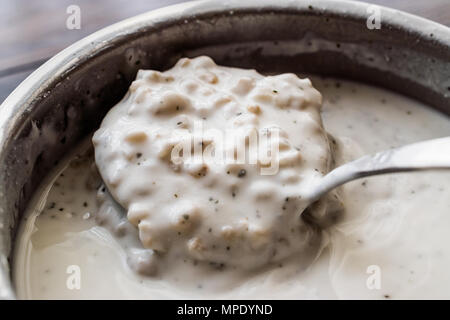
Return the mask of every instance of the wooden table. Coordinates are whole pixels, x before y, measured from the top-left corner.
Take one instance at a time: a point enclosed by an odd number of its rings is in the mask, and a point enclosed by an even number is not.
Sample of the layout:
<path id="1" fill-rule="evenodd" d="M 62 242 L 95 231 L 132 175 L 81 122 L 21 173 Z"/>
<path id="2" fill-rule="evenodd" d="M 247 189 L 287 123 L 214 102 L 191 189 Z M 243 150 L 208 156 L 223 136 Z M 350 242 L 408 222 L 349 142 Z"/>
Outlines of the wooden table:
<path id="1" fill-rule="evenodd" d="M 0 60 L 0 103 L 26 77 L 40 65 L 53 55 L 74 42 L 93 32 L 113 23 L 146 11 L 167 5 L 184 2 L 184 0 L 53 0 L 40 1 L 19 0 L 2 0 L 0 14 L 0 37 L 1 41 Z M 388 6 L 425 17 L 450 27 L 450 0 L 368 0 L 366 2 Z M 71 5 L 78 5 L 81 10 L 81 29 L 70 30 L 66 27 L 67 9 Z"/>

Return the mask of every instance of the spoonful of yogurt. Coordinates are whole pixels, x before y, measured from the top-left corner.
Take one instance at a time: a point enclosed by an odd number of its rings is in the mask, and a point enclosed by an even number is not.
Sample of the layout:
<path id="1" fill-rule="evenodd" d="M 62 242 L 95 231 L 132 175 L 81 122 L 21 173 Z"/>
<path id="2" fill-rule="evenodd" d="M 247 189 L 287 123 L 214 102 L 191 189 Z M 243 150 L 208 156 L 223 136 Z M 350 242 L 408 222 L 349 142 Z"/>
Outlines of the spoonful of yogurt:
<path id="1" fill-rule="evenodd" d="M 123 99 L 108 112 L 93 137 L 96 165 L 103 180 L 111 195 L 123 210 L 123 216 L 133 225 L 144 248 L 153 250 L 160 257 L 177 256 L 221 268 L 227 267 L 250 269 L 281 261 L 295 254 L 301 254 L 303 258 L 314 248 L 312 256 L 320 250 L 322 239 L 321 231 L 342 217 L 343 205 L 334 187 L 361 177 L 391 172 L 450 168 L 450 138 L 440 139 L 391 150 L 356 160 L 331 171 L 334 151 L 321 119 L 322 96 L 313 86 L 309 79 L 302 79 L 293 73 L 265 76 L 252 69 L 240 69 L 216 65 L 211 58 L 203 56 L 192 59 L 182 58 L 172 68 L 163 72 L 152 70 L 140 70 Z"/>

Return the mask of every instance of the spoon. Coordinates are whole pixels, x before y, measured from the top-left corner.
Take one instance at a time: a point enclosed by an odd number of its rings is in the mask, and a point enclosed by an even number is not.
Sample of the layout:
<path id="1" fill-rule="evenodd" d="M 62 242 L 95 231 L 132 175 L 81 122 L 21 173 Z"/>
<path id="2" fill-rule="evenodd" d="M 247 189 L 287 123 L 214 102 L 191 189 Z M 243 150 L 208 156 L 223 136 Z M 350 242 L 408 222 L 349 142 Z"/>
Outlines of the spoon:
<path id="1" fill-rule="evenodd" d="M 373 155 L 368 155 L 340 166 L 331 171 L 322 178 L 317 183 L 310 187 L 303 197 L 311 203 L 317 200 L 335 188 L 350 181 L 365 177 L 391 173 L 416 171 L 446 169 L 450 169 L 450 137 L 436 139 L 420 142 L 380 152 Z"/>

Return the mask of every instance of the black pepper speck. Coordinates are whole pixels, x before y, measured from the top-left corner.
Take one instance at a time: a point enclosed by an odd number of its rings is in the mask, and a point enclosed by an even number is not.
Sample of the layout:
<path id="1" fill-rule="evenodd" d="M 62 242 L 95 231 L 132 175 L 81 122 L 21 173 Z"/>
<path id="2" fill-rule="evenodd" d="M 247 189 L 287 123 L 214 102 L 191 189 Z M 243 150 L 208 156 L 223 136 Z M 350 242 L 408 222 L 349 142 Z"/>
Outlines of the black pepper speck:
<path id="1" fill-rule="evenodd" d="M 238 174 L 238 177 L 241 178 L 245 176 L 246 174 L 246 170 L 245 169 L 241 169 Z"/>

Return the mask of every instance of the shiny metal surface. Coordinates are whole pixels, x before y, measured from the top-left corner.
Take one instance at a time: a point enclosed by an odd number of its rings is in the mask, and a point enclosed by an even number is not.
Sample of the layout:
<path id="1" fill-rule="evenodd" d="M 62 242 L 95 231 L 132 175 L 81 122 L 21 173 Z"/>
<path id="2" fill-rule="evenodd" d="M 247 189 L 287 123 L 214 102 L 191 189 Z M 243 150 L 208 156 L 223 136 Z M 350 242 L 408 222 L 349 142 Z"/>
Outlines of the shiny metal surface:
<path id="1" fill-rule="evenodd" d="M 143 14 L 106 28 L 74 44 L 57 55 L 32 74 L 8 97 L 0 107 L 0 298 L 14 298 L 10 277 L 10 260 L 15 234 L 21 215 L 39 184 L 62 156 L 97 126 L 107 110 L 124 94 L 139 68 L 166 69 L 180 57 L 207 54 L 223 65 L 255 68 L 262 72 L 310 72 L 354 79 L 386 87 L 420 100 L 445 113 L 450 115 L 450 28 L 421 18 L 381 7 L 381 29 L 369 30 L 366 25 L 368 4 L 333 0 L 261 1 L 234 1 L 204 1 L 185 3 Z"/>
<path id="2" fill-rule="evenodd" d="M 338 167 L 327 174 L 319 181 L 317 185 L 311 187 L 305 198 L 312 202 L 317 200 L 333 189 L 343 184 L 360 178 L 390 173 L 420 171 L 429 170 L 450 170 L 450 137 L 445 137 L 421 142 L 408 145 L 379 152 L 373 155 L 368 155 L 355 160 Z"/>

